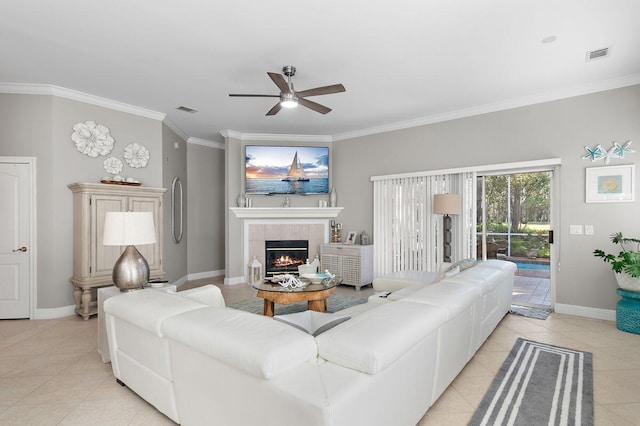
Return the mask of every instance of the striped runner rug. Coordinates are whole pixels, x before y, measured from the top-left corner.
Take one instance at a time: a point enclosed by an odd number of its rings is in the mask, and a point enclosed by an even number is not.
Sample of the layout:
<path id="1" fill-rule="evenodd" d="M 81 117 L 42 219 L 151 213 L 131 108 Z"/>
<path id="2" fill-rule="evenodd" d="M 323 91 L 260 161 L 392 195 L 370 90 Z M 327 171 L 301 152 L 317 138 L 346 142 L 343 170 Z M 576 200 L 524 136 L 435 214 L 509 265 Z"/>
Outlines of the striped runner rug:
<path id="1" fill-rule="evenodd" d="M 487 425 L 520 425 L 524 426 L 549 425 L 593 425 L 593 383 L 592 354 L 519 338 L 505 361 L 471 420 L 468 426 Z"/>

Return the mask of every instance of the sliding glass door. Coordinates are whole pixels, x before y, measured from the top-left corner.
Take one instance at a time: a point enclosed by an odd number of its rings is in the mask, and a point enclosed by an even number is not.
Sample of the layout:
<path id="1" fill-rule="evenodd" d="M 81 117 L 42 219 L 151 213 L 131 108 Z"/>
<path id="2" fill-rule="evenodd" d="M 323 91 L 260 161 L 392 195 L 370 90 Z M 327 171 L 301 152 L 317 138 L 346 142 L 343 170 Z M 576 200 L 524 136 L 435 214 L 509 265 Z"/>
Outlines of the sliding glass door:
<path id="1" fill-rule="evenodd" d="M 551 277 L 551 253 L 553 240 L 552 223 L 552 192 L 553 172 L 549 170 L 517 173 L 500 173 L 479 175 L 477 179 L 477 239 L 476 252 L 478 259 L 501 259 L 514 262 L 518 267 L 514 289 L 514 303 L 518 304 L 538 306 L 552 306 Z"/>

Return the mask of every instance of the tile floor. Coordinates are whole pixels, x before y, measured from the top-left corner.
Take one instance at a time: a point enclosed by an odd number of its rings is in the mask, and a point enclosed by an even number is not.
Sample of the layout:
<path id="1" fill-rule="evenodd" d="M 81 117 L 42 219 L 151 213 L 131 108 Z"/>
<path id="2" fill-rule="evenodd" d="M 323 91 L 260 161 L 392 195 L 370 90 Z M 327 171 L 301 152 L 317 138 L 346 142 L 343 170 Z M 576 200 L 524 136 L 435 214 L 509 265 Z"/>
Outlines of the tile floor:
<path id="1" fill-rule="evenodd" d="M 103 364 L 97 352 L 97 320 L 83 321 L 79 316 L 51 320 L 0 320 L 0 425 L 173 425 L 171 421 L 126 388 L 116 384 L 108 364 Z M 419 423 L 419 425 L 466 425 L 517 337 L 521 337 L 592 352 L 594 356 L 594 396 L 596 425 L 640 425 L 640 336 L 619 331 L 612 322 L 553 314 L 545 321 L 507 315 L 470 362 Z M 256 295 L 248 285 L 222 286 L 226 302 L 231 303 Z M 357 293 L 352 287 L 340 286 L 338 292 L 365 297 L 372 293 L 371 287 Z M 187 285 L 196 286 L 212 281 L 201 280 Z"/>
<path id="2" fill-rule="evenodd" d="M 513 298 L 513 302 L 520 305 L 542 306 L 551 307 L 551 302 L 550 279 L 536 276 L 532 276 L 516 275 L 514 281 Z"/>

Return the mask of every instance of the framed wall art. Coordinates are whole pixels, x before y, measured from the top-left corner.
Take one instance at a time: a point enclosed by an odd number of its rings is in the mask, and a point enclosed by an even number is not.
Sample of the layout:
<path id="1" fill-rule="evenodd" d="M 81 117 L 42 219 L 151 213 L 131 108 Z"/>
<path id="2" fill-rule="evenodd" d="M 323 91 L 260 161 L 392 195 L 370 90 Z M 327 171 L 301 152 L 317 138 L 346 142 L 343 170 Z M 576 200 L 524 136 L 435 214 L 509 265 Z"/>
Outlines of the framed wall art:
<path id="1" fill-rule="evenodd" d="M 586 168 L 586 203 L 615 202 L 635 202 L 635 164 L 612 166 Z"/>

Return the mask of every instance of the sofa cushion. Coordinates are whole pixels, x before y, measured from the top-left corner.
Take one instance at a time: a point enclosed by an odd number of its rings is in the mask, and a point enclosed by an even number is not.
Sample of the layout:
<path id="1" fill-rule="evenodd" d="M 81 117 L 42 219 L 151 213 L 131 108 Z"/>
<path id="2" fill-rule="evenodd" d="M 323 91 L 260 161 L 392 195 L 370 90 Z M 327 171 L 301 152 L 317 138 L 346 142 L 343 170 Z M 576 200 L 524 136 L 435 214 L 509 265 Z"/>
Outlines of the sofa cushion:
<path id="1" fill-rule="evenodd" d="M 401 271 L 397 272 L 391 273 L 381 277 L 375 278 L 373 282 L 373 287 L 375 291 L 379 292 L 383 291 L 392 292 L 417 284 L 429 284 L 436 278 L 437 274 L 433 272 L 419 271 Z"/>
<path id="2" fill-rule="evenodd" d="M 416 284 L 397 290 L 387 296 L 387 300 L 396 301 L 403 299 L 420 290 L 431 284 Z"/>
<path id="3" fill-rule="evenodd" d="M 161 329 L 162 322 L 172 316 L 189 311 L 204 308 L 206 305 L 196 301 L 181 297 L 177 297 L 166 292 L 159 291 L 148 289 L 119 294 L 104 301 L 104 311 L 114 316 L 127 321 L 160 337 L 163 336 Z"/>
<path id="4" fill-rule="evenodd" d="M 315 359 L 317 355 L 317 348 L 313 337 L 297 329 L 267 317 L 229 308 L 207 307 L 199 310 L 172 317 L 163 324 L 163 332 L 173 340 L 220 361 L 230 366 L 260 378 L 269 379 L 290 368 Z"/>
<path id="5" fill-rule="evenodd" d="M 493 267 L 487 267 L 483 263 L 474 268 L 467 270 L 448 279 L 447 281 L 453 282 L 466 283 L 480 288 L 482 294 L 489 291 L 497 286 L 499 281 L 506 275 L 503 270 Z"/>
<path id="6" fill-rule="evenodd" d="M 382 304 L 355 317 L 316 337 L 319 355 L 326 360 L 342 366 L 374 375 L 384 370 L 398 359 L 411 348 L 437 331 L 446 319 L 447 313 L 444 309 L 435 306 L 413 303 L 399 302 Z"/>
<path id="7" fill-rule="evenodd" d="M 193 300 L 209 306 L 220 307 L 225 307 L 225 302 L 220 289 L 214 285 L 210 284 L 203 286 L 176 292 L 168 292 L 171 294 Z"/>
<path id="8" fill-rule="evenodd" d="M 447 312 L 446 320 L 450 320 L 472 305 L 475 300 L 480 296 L 481 292 L 477 286 L 469 285 L 466 283 L 454 282 L 453 279 L 463 275 L 459 274 L 452 278 L 446 279 L 440 282 L 423 288 L 400 300 L 403 302 L 411 302 L 432 305 L 440 307 Z"/>
<path id="9" fill-rule="evenodd" d="M 511 261 L 499 260 L 489 260 L 482 262 L 483 267 L 499 269 L 508 273 L 515 274 L 517 269 L 517 265 Z"/>

